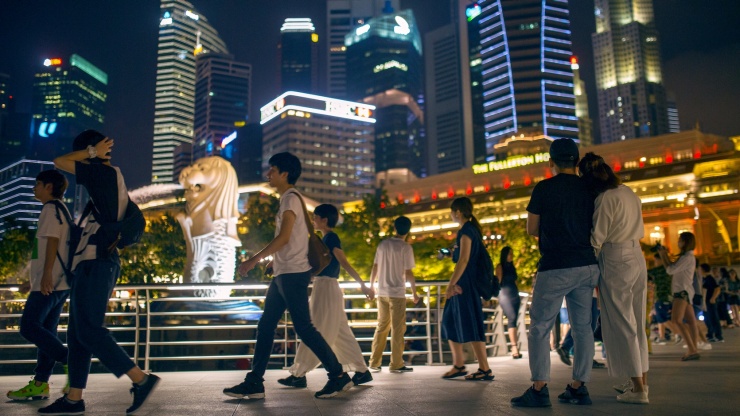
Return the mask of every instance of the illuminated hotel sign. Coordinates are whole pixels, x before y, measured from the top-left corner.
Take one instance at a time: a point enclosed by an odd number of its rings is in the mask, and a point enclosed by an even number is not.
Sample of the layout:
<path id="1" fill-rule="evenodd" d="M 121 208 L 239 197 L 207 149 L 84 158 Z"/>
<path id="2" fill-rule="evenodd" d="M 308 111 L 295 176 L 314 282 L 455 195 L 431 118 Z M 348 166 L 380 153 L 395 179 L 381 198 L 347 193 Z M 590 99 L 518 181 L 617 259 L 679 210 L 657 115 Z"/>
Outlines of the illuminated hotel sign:
<path id="1" fill-rule="evenodd" d="M 315 95 L 290 91 L 281 95 L 271 102 L 261 108 L 261 119 L 260 124 L 264 124 L 281 114 L 290 110 L 301 112 L 324 115 L 371 123 L 375 123 L 374 114 L 375 106 L 366 104 L 329 98 Z"/>
<path id="2" fill-rule="evenodd" d="M 473 170 L 474 174 L 480 174 L 502 170 L 540 163 L 547 162 L 551 159 L 549 153 L 538 153 L 533 155 L 511 157 L 500 161 L 493 161 L 482 164 L 473 165 Z"/>

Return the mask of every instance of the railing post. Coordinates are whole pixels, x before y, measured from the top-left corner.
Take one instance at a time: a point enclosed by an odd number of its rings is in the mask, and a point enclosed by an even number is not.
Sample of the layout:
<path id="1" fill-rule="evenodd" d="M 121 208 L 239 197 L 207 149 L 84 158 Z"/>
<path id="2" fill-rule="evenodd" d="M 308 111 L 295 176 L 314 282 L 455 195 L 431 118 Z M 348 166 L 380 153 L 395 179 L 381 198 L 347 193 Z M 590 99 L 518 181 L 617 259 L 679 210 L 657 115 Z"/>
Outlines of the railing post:
<path id="1" fill-rule="evenodd" d="M 521 302 L 520 307 L 518 312 L 517 327 L 517 337 L 519 341 L 519 351 L 528 351 L 528 335 L 526 323 L 526 318 L 529 296 L 521 296 Z"/>
<path id="2" fill-rule="evenodd" d="M 135 304 L 135 338 L 134 342 L 135 346 L 134 351 L 134 362 L 138 365 L 139 350 L 140 344 L 139 346 L 140 340 L 140 321 L 139 323 L 140 316 L 139 295 L 138 290 L 135 290 L 135 296 L 134 300 Z"/>
<path id="3" fill-rule="evenodd" d="M 443 345 L 441 331 L 442 314 L 441 303 L 442 298 L 441 293 L 441 284 L 436 284 L 437 292 L 437 314 L 436 319 L 437 329 L 438 349 L 438 353 L 439 361 L 438 365 L 445 365 L 443 358 Z"/>
<path id="4" fill-rule="evenodd" d="M 426 305 L 426 326 L 427 356 L 427 365 L 431 365 L 433 362 L 432 346 L 431 327 L 431 297 L 429 288 L 427 286 L 426 295 L 427 300 Z"/>
<path id="5" fill-rule="evenodd" d="M 150 300 L 150 295 L 148 287 L 145 291 L 146 295 L 145 299 L 146 321 L 146 341 L 145 354 L 144 371 L 148 371 L 149 369 L 150 348 L 151 338 L 151 329 Z"/>
<path id="6" fill-rule="evenodd" d="M 494 346 L 494 356 L 502 356 L 507 354 L 508 350 L 506 336 L 506 331 L 504 330 L 503 317 L 503 309 L 499 303 L 496 308 L 494 313 L 493 328 L 493 339 L 491 344 Z"/>

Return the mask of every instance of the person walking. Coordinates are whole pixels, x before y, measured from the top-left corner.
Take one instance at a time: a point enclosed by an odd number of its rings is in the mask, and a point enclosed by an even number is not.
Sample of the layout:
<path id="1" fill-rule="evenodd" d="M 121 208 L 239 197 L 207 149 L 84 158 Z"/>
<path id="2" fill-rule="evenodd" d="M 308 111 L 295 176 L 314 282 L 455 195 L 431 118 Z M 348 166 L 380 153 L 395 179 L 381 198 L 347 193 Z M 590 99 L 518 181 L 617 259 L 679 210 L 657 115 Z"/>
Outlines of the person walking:
<path id="1" fill-rule="evenodd" d="M 339 213 L 335 206 L 328 204 L 321 204 L 315 208 L 313 218 L 315 229 L 322 233 L 324 244 L 330 249 L 331 261 L 328 266 L 313 278 L 313 288 L 309 303 L 311 321 L 332 349 L 343 366 L 345 371 L 355 371 L 352 381 L 356 385 L 368 383 L 373 379 L 367 367 L 360 347 L 349 325 L 344 308 L 344 297 L 338 281 L 340 268 L 344 268 L 360 285 L 362 292 L 370 299 L 373 292 L 364 282 L 348 261 L 342 249 L 339 237 L 333 230 L 338 221 Z M 309 348 L 302 344 L 298 348 L 293 364 L 289 370 L 291 376 L 277 380 L 280 384 L 291 387 L 303 388 L 307 387 L 306 374 L 318 366 L 321 362 Z"/>
<path id="2" fill-rule="evenodd" d="M 295 330 L 302 341 L 318 358 L 327 370 L 329 380 L 321 390 L 315 393 L 316 398 L 330 398 L 352 387 L 351 379 L 337 359 L 335 354 L 311 321 L 308 299 L 308 286 L 311 280 L 311 266 L 308 260 L 309 232 L 304 213 L 305 207 L 301 196 L 294 187 L 302 172 L 300 160 L 291 153 L 283 152 L 274 154 L 268 161 L 270 167 L 267 173 L 268 184 L 275 188 L 280 195 L 280 204 L 276 219 L 275 237 L 270 243 L 239 266 L 238 272 L 242 277 L 251 270 L 264 258 L 273 255 L 272 265 L 275 275 L 268 288 L 264 302 L 264 311 L 257 327 L 257 338 L 252 365 L 252 371 L 248 372 L 243 382 L 235 386 L 223 389 L 223 393 L 230 397 L 253 399 L 265 399 L 264 376 L 270 358 L 277 326 L 286 309 L 290 312 Z"/>
<path id="3" fill-rule="evenodd" d="M 483 271 L 478 268 L 478 259 L 485 247 L 483 243 L 481 226 L 473 214 L 473 205 L 468 197 L 459 197 L 451 203 L 450 214 L 452 221 L 459 224 L 452 260 L 456 263 L 451 279 L 447 286 L 445 294 L 446 301 L 442 318 L 442 338 L 448 340 L 453 358 L 453 367 L 441 377 L 449 379 L 467 375 L 463 347 L 463 343 L 471 343 L 479 368 L 475 373 L 466 376 L 466 380 L 477 381 L 482 380 L 489 381 L 495 379 L 488 364 L 485 340 L 485 330 L 481 299 L 476 287 L 476 276 Z"/>
<path id="4" fill-rule="evenodd" d="M 523 358 L 519 350 L 518 337 L 518 319 L 521 302 L 517 285 L 517 272 L 513 262 L 513 249 L 509 246 L 505 246 L 500 253 L 499 263 L 496 267 L 495 272 L 500 284 L 501 289 L 498 298 L 500 304 L 507 319 L 507 329 L 511 345 L 512 359 L 518 359 Z"/>
<path id="5" fill-rule="evenodd" d="M 728 293 L 728 304 L 730 305 L 732 312 L 732 317 L 735 323 L 735 325 L 740 326 L 740 280 L 735 269 L 729 269 L 728 273 L 729 275 L 727 295 Z"/>
<path id="6" fill-rule="evenodd" d="M 597 253 L 601 275 L 599 282 L 602 336 L 608 351 L 607 364 L 609 375 L 613 377 L 630 377 L 632 388 L 616 397 L 622 403 L 649 404 L 647 377 L 649 368 L 647 336 L 646 332 L 647 270 L 640 243 L 644 235 L 641 199 L 628 187 L 623 185 L 603 158 L 589 151 L 578 164 L 580 174 L 595 197 L 591 243 Z"/>
<path id="7" fill-rule="evenodd" d="M 700 265 L 703 276 L 703 288 L 705 292 L 706 312 L 705 319 L 708 329 L 707 338 L 709 343 L 724 342 L 724 340 L 717 305 L 717 301 L 721 293 L 721 289 L 708 264 L 704 263 Z"/>
<path id="8" fill-rule="evenodd" d="M 674 262 L 669 258 L 666 247 L 661 245 L 657 248 L 666 270 L 672 277 L 671 290 L 673 294 L 673 302 L 671 310 L 671 321 L 673 326 L 687 343 L 688 352 L 681 359 L 681 361 L 700 360 L 700 355 L 697 348 L 697 334 L 696 319 L 693 313 L 692 302 L 694 291 L 693 281 L 695 272 L 696 260 L 693 252 L 696 242 L 694 234 L 690 232 L 684 232 L 679 235 L 678 246 L 680 253 Z"/>
<path id="9" fill-rule="evenodd" d="M 534 187 L 528 207 L 527 228 L 528 234 L 538 237 L 541 256 L 533 291 L 530 313 L 529 352 L 529 363 L 533 385 L 522 395 L 511 399 L 512 406 L 533 407 L 551 407 L 547 385 L 550 379 L 550 349 L 548 337 L 565 296 L 575 344 L 574 353 L 573 380 L 558 398 L 560 402 L 581 405 L 592 404 L 585 383 L 590 380 L 594 350 L 594 334 L 591 326 L 592 316 L 591 308 L 593 291 L 598 282 L 599 268 L 590 240 L 594 207 L 594 199 L 584 181 L 577 176 L 575 169 L 579 159 L 578 147 L 572 139 L 558 139 L 551 142 L 549 166 L 556 176 L 541 181 Z"/>
<path id="10" fill-rule="evenodd" d="M 411 228 L 411 222 L 406 216 L 400 216 L 394 220 L 395 235 L 381 242 L 377 249 L 371 273 L 370 283 L 371 289 L 378 282 L 377 296 L 378 312 L 378 325 L 375 332 L 371 348 L 372 352 L 369 363 L 369 369 L 373 372 L 381 372 L 382 356 L 386 346 L 389 330 L 391 334 L 391 357 L 388 371 L 394 373 L 412 372 L 413 368 L 405 365 L 403 360 L 404 342 L 404 336 L 406 329 L 406 281 L 410 284 L 414 303 L 418 302 L 419 298 L 417 294 L 413 272 L 415 265 L 413 249 L 405 240 Z"/>
<path id="11" fill-rule="evenodd" d="M 26 301 L 20 323 L 20 335 L 37 346 L 37 359 L 34 378 L 25 386 L 17 390 L 7 392 L 6 397 L 15 401 L 49 399 L 49 380 L 56 362 L 61 363 L 67 373 L 68 349 L 62 343 L 57 334 L 57 328 L 63 307 L 69 295 L 70 289 L 64 269 L 72 265 L 61 263 L 68 261 L 68 241 L 71 217 L 62 199 L 68 185 L 68 180 L 57 170 L 48 170 L 38 173 L 33 191 L 34 196 L 43 206 L 39 215 L 30 268 L 30 293 Z M 69 386 L 68 381 L 62 393 L 68 393 Z"/>
<path id="12" fill-rule="evenodd" d="M 80 414 L 85 412 L 85 403 L 82 397 L 87 384 L 92 356 L 96 356 L 116 377 L 127 375 L 134 385 L 130 390 L 134 403 L 125 411 L 131 415 L 143 406 L 160 383 L 160 378 L 153 374 L 144 373 L 118 344 L 104 323 L 110 297 L 120 276 L 121 266 L 117 247 L 104 239 L 101 223 L 115 223 L 124 219 L 129 201 L 128 193 L 121 170 L 111 164 L 113 140 L 94 130 L 87 130 L 78 135 L 73 142 L 73 152 L 54 159 L 54 165 L 59 169 L 75 175 L 76 183 L 84 187 L 90 196 L 92 212 L 88 217 L 73 262 L 74 280 L 71 287 L 69 325 L 67 335 L 70 391 L 49 406 L 39 409 L 39 414 Z"/>

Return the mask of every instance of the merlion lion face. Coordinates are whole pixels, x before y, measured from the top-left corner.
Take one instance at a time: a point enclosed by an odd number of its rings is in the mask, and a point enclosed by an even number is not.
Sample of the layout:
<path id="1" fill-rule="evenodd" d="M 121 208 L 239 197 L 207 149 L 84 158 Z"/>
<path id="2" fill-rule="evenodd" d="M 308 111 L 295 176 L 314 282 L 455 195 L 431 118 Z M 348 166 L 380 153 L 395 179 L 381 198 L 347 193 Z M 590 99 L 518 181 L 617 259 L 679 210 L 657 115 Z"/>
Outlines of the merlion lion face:
<path id="1" fill-rule="evenodd" d="M 186 168 L 180 173 L 179 180 L 185 190 L 185 195 L 187 211 L 192 216 L 196 216 L 207 210 L 212 220 L 236 218 L 239 214 L 237 209 L 238 189 L 238 182 L 235 170 L 227 160 L 217 156 L 212 156 L 199 159 L 191 166 Z"/>
<path id="2" fill-rule="evenodd" d="M 191 166 L 184 169 L 180 174 L 179 181 L 185 190 L 188 197 L 200 202 L 201 196 L 205 196 L 214 191 L 213 186 L 217 181 L 217 177 L 220 173 L 216 166 L 218 161 L 213 158 L 204 158 L 198 160 Z"/>

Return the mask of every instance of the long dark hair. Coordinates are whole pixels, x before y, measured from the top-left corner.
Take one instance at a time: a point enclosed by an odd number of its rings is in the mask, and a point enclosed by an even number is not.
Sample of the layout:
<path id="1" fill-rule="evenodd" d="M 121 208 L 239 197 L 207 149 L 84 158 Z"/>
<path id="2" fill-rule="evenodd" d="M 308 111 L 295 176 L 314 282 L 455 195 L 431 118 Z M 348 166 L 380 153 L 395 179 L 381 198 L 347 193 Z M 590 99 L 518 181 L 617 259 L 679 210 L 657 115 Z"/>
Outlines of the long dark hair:
<path id="1" fill-rule="evenodd" d="M 610 166 L 606 163 L 602 157 L 597 155 L 592 152 L 588 152 L 578 163 L 578 168 L 581 176 L 586 182 L 593 195 L 596 196 L 608 190 L 617 188 L 621 182 L 620 178 L 614 173 Z"/>
<path id="2" fill-rule="evenodd" d="M 511 252 L 512 252 L 512 248 L 509 246 L 505 246 L 502 250 L 500 254 L 500 263 L 503 267 L 504 264 L 508 263 L 508 257 Z"/>
<path id="3" fill-rule="evenodd" d="M 482 236 L 482 228 L 480 224 L 472 212 L 473 210 L 473 206 L 472 202 L 469 198 L 465 197 L 460 197 L 453 200 L 450 209 L 453 211 L 459 211 L 464 218 L 469 220 L 474 225 Z"/>
<path id="4" fill-rule="evenodd" d="M 687 232 L 682 232 L 679 236 L 679 240 L 682 240 L 684 242 L 684 246 L 679 253 L 679 257 L 684 255 L 689 251 L 694 250 L 696 246 L 696 239 L 694 234 L 690 232 L 686 231 Z"/>

